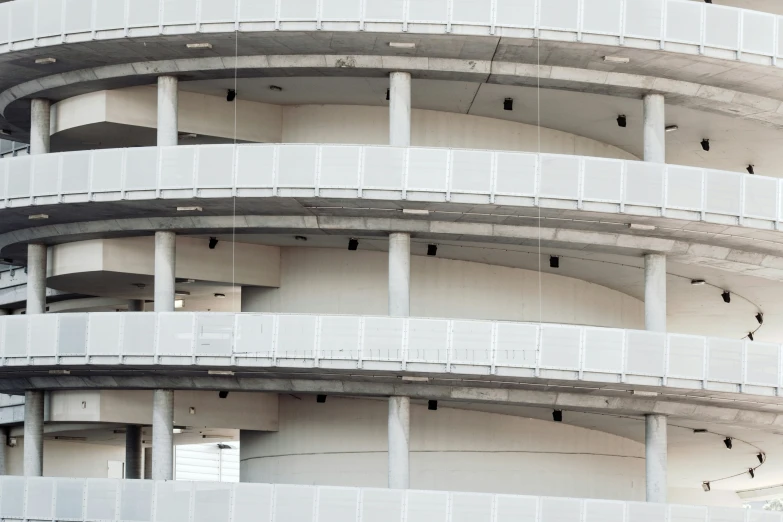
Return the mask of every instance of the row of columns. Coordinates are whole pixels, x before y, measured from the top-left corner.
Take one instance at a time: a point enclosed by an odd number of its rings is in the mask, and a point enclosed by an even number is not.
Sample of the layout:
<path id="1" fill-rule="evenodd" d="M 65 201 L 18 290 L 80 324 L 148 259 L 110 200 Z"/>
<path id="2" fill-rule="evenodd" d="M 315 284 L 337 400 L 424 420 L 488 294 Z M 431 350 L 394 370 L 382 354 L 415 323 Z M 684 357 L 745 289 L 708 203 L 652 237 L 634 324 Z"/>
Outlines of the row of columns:
<path id="1" fill-rule="evenodd" d="M 389 400 L 388 425 L 388 484 L 390 488 L 405 489 L 409 488 L 410 418 L 410 397 L 392 396 Z M 174 397 L 173 390 L 154 390 L 153 402 L 152 479 L 169 480 L 173 478 L 173 445 Z M 645 428 L 647 501 L 666 502 L 667 449 L 666 416 L 651 414 L 645 418 Z M 393 232 L 389 238 L 389 316 L 408 317 L 410 312 L 410 232 Z M 155 235 L 154 307 L 157 312 L 174 311 L 175 283 L 176 235 L 170 231 L 158 231 Z M 666 332 L 666 259 L 664 255 L 650 254 L 645 256 L 645 324 L 648 331 Z M 404 72 L 395 72 L 390 74 L 390 146 L 410 147 L 411 125 L 411 74 Z M 26 476 L 41 476 L 43 469 L 43 426 L 44 396 L 42 391 L 27 391 L 26 396 L 24 470 Z M 663 95 L 652 94 L 644 97 L 644 161 L 665 163 L 665 109 Z M 160 76 L 158 80 L 158 146 L 173 146 L 178 144 L 178 79 L 171 76 Z M 45 313 L 46 269 L 46 249 L 45 245 L 31 244 L 28 248 L 28 314 Z M 50 103 L 46 100 L 32 100 L 31 154 L 49 153 L 49 125 Z M 126 478 L 141 478 L 142 444 L 140 426 L 128 426 L 126 433 Z M 130 305 L 132 310 L 143 311 L 143 302 Z"/>

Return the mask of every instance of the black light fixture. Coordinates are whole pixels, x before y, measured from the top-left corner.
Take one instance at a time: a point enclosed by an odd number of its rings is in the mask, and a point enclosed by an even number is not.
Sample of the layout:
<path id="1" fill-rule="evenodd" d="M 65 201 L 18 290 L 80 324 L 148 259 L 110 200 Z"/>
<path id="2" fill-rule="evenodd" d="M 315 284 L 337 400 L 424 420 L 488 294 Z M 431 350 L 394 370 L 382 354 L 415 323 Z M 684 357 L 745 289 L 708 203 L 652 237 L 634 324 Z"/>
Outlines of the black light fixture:
<path id="1" fill-rule="evenodd" d="M 323 394 L 318 394 L 316 398 L 317 402 L 318 403 L 322 404 L 326 402 L 327 395 Z"/>
<path id="2" fill-rule="evenodd" d="M 503 104 L 503 106 L 504 110 L 509 111 L 513 111 L 513 98 L 505 98 Z"/>
<path id="3" fill-rule="evenodd" d="M 733 446 L 732 440 L 729 436 L 724 439 L 724 443 L 727 449 L 727 450 L 731 450 Z"/>
<path id="4" fill-rule="evenodd" d="M 712 4 L 712 0 L 703 0 L 706 2 L 704 3 Z"/>
<path id="5" fill-rule="evenodd" d="M 617 122 L 618 126 L 622 128 L 626 128 L 627 126 L 627 120 L 626 115 L 619 115 L 617 118 Z"/>
<path id="6" fill-rule="evenodd" d="M 750 341 L 754 341 L 754 339 L 753 332 L 749 332 L 748 334 L 748 338 Z"/>
<path id="7" fill-rule="evenodd" d="M 300 241 L 306 241 L 309 239 L 305 236 L 303 236 L 297 235 L 296 237 L 295 235 L 295 240 Z"/>
<path id="8" fill-rule="evenodd" d="M 218 393 L 220 399 L 225 399 L 228 397 L 229 393 L 229 391 L 228 391 L 222 390 L 224 391 L 219 391 L 219 395 Z"/>
<path id="9" fill-rule="evenodd" d="M 709 482 L 703 482 L 702 486 L 704 491 L 707 492 L 708 492 L 711 490 Z M 710 3 L 709 1 L 708 3 Z"/>
<path id="10" fill-rule="evenodd" d="M 390 89 L 387 88 L 386 91 L 386 100 L 389 101 L 390 99 Z"/>
<path id="11" fill-rule="evenodd" d="M 549 262 L 550 268 L 559 268 L 559 257 L 557 256 L 550 256 Z"/>
<path id="12" fill-rule="evenodd" d="M 755 174 L 754 170 L 754 166 L 753 164 L 749 164 L 747 168 L 748 173 L 751 174 Z"/>
<path id="13" fill-rule="evenodd" d="M 216 237 L 211 237 L 209 240 L 209 249 L 215 249 L 219 241 Z"/>
<path id="14" fill-rule="evenodd" d="M 562 422 L 563 417 L 563 413 L 562 410 L 553 410 L 552 415 L 554 423 L 555 422 Z"/>
<path id="15" fill-rule="evenodd" d="M 760 464 L 763 464 L 764 462 L 764 454 L 762 453 L 758 453 L 757 456 L 758 459 Z"/>
<path id="16" fill-rule="evenodd" d="M 759 313 L 757 313 L 755 317 L 757 321 L 760 325 L 763 324 L 764 318 L 763 319 L 763 315 L 760 311 Z"/>
<path id="17" fill-rule="evenodd" d="M 356 251 L 358 248 L 359 243 L 357 239 L 353 238 L 352 237 L 349 241 L 348 246 L 348 250 L 351 251 Z"/>
<path id="18" fill-rule="evenodd" d="M 725 303 L 730 303 L 731 301 L 731 293 L 728 291 L 723 291 L 722 296 L 722 298 Z"/>
<path id="19" fill-rule="evenodd" d="M 704 151 L 710 151 L 710 140 L 708 139 L 704 139 L 701 141 L 701 145 Z"/>
<path id="20" fill-rule="evenodd" d="M 232 89 L 228 89 L 226 98 L 227 102 L 233 102 L 236 98 L 236 94 L 237 96 L 236 90 Z"/>
<path id="21" fill-rule="evenodd" d="M 749 474 L 751 478 L 755 478 L 755 473 L 753 468 L 749 468 L 748 471 Z"/>
<path id="22" fill-rule="evenodd" d="M 438 401 L 436 400 L 429 400 L 428 403 L 428 410 L 433 411 L 437 411 L 438 407 Z"/>
<path id="23" fill-rule="evenodd" d="M 428 244 L 427 249 L 427 256 L 436 256 L 437 254 L 437 245 L 433 244 Z"/>

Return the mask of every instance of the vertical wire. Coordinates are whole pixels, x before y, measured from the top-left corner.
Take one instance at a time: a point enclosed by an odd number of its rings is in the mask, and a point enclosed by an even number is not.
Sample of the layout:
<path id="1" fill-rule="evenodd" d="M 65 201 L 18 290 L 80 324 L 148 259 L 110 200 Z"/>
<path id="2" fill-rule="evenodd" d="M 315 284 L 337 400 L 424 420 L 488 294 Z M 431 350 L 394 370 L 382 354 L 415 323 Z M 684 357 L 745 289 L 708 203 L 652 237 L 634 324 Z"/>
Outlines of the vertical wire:
<path id="1" fill-rule="evenodd" d="M 237 309 L 237 300 L 235 275 L 236 271 L 235 263 L 236 225 L 236 172 L 237 164 L 234 160 L 234 180 L 232 180 L 233 193 L 232 204 L 232 295 L 232 312 L 241 311 L 241 303 L 239 311 Z M 237 129 L 238 107 L 239 100 L 237 92 L 238 76 L 238 49 L 239 27 L 235 27 L 235 50 L 234 73 L 234 84 L 233 84 L 235 95 L 233 102 L 234 107 L 233 150 L 235 160 L 237 156 Z"/>
<path id="2" fill-rule="evenodd" d="M 539 33 L 537 39 L 537 84 L 536 88 L 537 104 L 537 151 L 538 157 L 537 159 L 538 171 L 535 175 L 540 175 L 541 171 L 541 106 L 540 83 L 540 46 L 541 38 Z M 539 314 L 539 326 L 543 321 L 543 300 L 542 277 L 542 259 L 541 244 L 542 236 L 541 223 L 542 219 L 541 214 L 541 204 L 539 198 L 537 206 L 538 214 L 538 280 Z M 537 189 L 540 195 L 540 179 L 537 185 Z"/>

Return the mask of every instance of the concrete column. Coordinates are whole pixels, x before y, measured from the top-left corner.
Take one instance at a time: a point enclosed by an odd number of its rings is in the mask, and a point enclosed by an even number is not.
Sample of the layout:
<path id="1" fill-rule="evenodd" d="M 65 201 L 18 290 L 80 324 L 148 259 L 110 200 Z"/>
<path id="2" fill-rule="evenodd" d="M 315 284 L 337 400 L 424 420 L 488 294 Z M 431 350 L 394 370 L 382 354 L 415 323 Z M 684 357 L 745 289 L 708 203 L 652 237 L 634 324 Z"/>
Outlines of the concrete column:
<path id="1" fill-rule="evenodd" d="M 666 163 L 665 138 L 665 107 L 664 96 L 659 94 L 649 94 L 644 97 L 644 161 L 649 162 L 662 163 Z"/>
<path id="2" fill-rule="evenodd" d="M 125 479 L 141 479 L 143 471 L 142 463 L 143 459 L 142 432 L 142 427 L 137 425 L 127 425 L 126 430 L 125 470 Z"/>
<path id="3" fill-rule="evenodd" d="M 24 472 L 24 476 L 31 477 L 36 477 L 43 476 L 43 441 L 44 419 L 44 392 L 39 390 L 28 390 L 25 394 L 24 427 L 24 461 L 23 466 Z"/>
<path id="4" fill-rule="evenodd" d="M 410 430 L 410 397 L 389 397 L 388 428 L 388 484 L 390 489 L 409 489 L 409 452 Z"/>
<path id="5" fill-rule="evenodd" d="M 50 100 L 44 99 L 33 99 L 31 106 L 30 152 L 31 155 L 45 154 L 50 152 L 50 116 L 51 104 Z"/>
<path id="6" fill-rule="evenodd" d="M 145 309 L 145 300 L 129 300 L 128 305 L 128 312 L 143 312 Z"/>
<path id="7" fill-rule="evenodd" d="M 157 126 L 157 144 L 159 147 L 168 146 L 176 146 L 178 143 L 178 78 L 173 76 L 159 76 L 158 81 Z"/>
<path id="8" fill-rule="evenodd" d="M 645 264 L 644 272 L 645 284 L 645 326 L 646 330 L 661 332 L 666 332 L 667 314 L 666 261 L 666 256 L 659 254 L 649 254 L 644 256 Z"/>
<path id="9" fill-rule="evenodd" d="M 391 233 L 389 240 L 389 287 L 388 291 L 389 305 L 389 315 L 395 317 L 408 317 L 410 312 L 410 233 Z"/>
<path id="10" fill-rule="evenodd" d="M 174 411 L 174 392 L 170 390 L 154 390 L 153 400 L 152 449 L 152 480 L 173 480 L 173 433 Z"/>
<path id="11" fill-rule="evenodd" d="M 390 76 L 390 145 L 394 146 L 405 147 L 410 146 L 411 124 L 411 74 L 403 72 L 393 72 Z"/>
<path id="12" fill-rule="evenodd" d="M 40 244 L 28 244 L 27 285 L 27 307 L 26 312 L 28 315 L 45 313 L 46 309 L 46 281 L 47 259 L 47 246 Z"/>
<path id="13" fill-rule="evenodd" d="M 155 235 L 155 263 L 154 286 L 154 310 L 157 312 L 170 312 L 174 311 L 175 292 L 175 266 L 176 244 L 176 236 L 174 232 L 166 231 L 158 231 Z"/>
<path id="14" fill-rule="evenodd" d="M 665 415 L 651 414 L 645 416 L 646 431 L 645 436 L 646 476 L 646 502 L 666 503 L 667 499 L 667 419 Z"/>

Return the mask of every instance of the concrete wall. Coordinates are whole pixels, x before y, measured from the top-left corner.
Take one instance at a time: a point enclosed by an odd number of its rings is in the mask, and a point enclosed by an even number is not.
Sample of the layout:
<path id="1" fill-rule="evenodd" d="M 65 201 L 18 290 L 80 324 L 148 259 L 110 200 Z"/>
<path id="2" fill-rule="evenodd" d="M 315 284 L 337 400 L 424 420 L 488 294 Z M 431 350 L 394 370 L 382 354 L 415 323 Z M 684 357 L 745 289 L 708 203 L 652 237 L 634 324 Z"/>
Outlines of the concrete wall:
<path id="1" fill-rule="evenodd" d="M 490 413 L 441 408 L 437 411 L 428 411 L 426 405 L 413 405 L 411 416 L 411 488 L 424 489 L 635 500 L 644 500 L 644 450 L 642 444 L 596 431 L 544 421 Z M 280 396 L 280 431 L 275 433 L 242 432 L 240 443 L 240 476 L 242 482 L 254 482 L 387 487 L 387 401 L 329 398 L 325 404 L 317 404 L 313 396 L 294 397 Z"/>
<path id="2" fill-rule="evenodd" d="M 388 108 L 383 106 L 320 105 L 283 106 L 240 100 L 236 110 L 242 116 L 235 120 L 234 104 L 226 103 L 225 98 L 180 91 L 179 104 L 179 131 L 218 138 L 233 139 L 250 142 L 389 144 L 389 121 Z M 449 147 L 523 151 L 539 151 L 538 127 L 531 125 L 464 114 L 424 110 L 412 110 L 411 142 L 413 146 Z M 52 132 L 78 136 L 78 127 L 105 122 L 150 128 L 157 126 L 156 87 L 142 86 L 87 94 L 67 99 L 53 105 Z M 631 154 L 617 147 L 565 132 L 541 128 L 541 152 L 629 159 L 638 159 Z"/>
<path id="3" fill-rule="evenodd" d="M 109 478 L 109 461 L 124 462 L 125 456 L 125 449 L 123 445 L 113 445 L 91 444 L 79 442 L 44 440 L 44 476 L 55 477 L 88 478 Z M 6 447 L 6 472 L 10 475 L 23 475 L 24 439 L 20 436 L 16 447 Z"/>
<path id="4" fill-rule="evenodd" d="M 242 311 L 259 312 L 388 315 L 388 254 L 381 252 L 286 247 L 281 249 L 281 284 L 279 289 L 243 290 Z M 532 271 L 468 262 L 418 256 L 413 256 L 411 271 L 411 316 L 529 321 L 539 321 L 539 273 Z M 543 312 L 541 318 L 546 322 L 582 324 L 612 327 L 643 329 L 643 302 L 625 294 L 597 285 L 576 279 L 543 273 L 541 277 Z"/>

